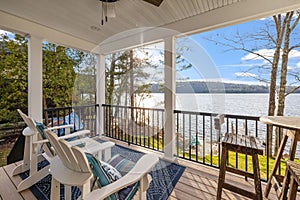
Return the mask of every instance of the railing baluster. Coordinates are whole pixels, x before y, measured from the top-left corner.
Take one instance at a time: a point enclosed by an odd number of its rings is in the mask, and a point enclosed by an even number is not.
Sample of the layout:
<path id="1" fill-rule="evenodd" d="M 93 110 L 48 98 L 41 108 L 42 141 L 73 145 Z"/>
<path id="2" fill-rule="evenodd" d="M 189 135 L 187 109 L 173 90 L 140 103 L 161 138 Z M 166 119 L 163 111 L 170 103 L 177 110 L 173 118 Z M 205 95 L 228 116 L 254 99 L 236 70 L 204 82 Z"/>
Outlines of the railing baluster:
<path id="1" fill-rule="evenodd" d="M 147 146 L 149 149 L 150 145 L 150 110 L 148 110 L 147 117 L 148 117 L 147 121 L 148 135 L 148 140 L 147 138 L 148 141 Z"/>
<path id="2" fill-rule="evenodd" d="M 206 147 L 205 142 L 206 138 L 205 135 L 206 137 L 205 130 L 205 115 L 203 115 L 203 145 L 202 158 L 204 165 L 206 163 L 205 158 L 205 145 Z"/>
<path id="3" fill-rule="evenodd" d="M 189 114 L 189 160 L 191 160 L 191 133 L 192 135 L 191 126 L 191 114 Z"/>
<path id="4" fill-rule="evenodd" d="M 177 153 L 178 158 L 179 156 L 179 134 L 180 136 L 179 127 L 179 113 L 176 113 L 176 123 L 177 121 L 176 126 L 176 140 L 177 146 L 176 144 Z"/>
<path id="5" fill-rule="evenodd" d="M 164 122 L 164 113 L 165 112 L 161 111 L 162 121 L 161 119 L 162 129 L 162 138 L 161 136 L 162 140 L 162 143 L 161 141 L 162 145 L 161 149 L 163 152 L 164 148 L 164 134 L 165 136 L 164 132 L 165 134 L 164 129 L 165 131 Z"/>
<path id="6" fill-rule="evenodd" d="M 159 123 L 159 118 L 160 114 L 159 116 L 159 111 L 157 111 L 157 129 L 158 127 L 156 134 L 156 149 L 159 149 L 159 142 L 158 144 L 159 138 L 159 134 L 160 130 Z"/>
<path id="7" fill-rule="evenodd" d="M 198 115 L 195 115 L 196 119 L 196 162 L 198 162 Z"/>
<path id="8" fill-rule="evenodd" d="M 238 121 L 236 117 L 235 120 L 236 124 L 235 122 L 236 126 L 235 133 L 237 136 L 238 132 Z M 238 154 L 236 151 L 236 168 L 238 168 Z M 236 139 L 237 139 L 237 138 L 236 137 Z"/>
<path id="9" fill-rule="evenodd" d="M 245 135 L 248 135 L 248 121 L 249 120 L 245 119 Z M 245 166 L 245 170 L 248 171 L 248 156 L 246 153 Z"/>
<path id="10" fill-rule="evenodd" d="M 212 145 L 213 137 L 212 139 L 213 135 L 212 137 L 212 130 L 213 132 L 212 128 L 213 130 L 212 125 L 212 115 L 210 115 L 210 165 L 212 165 L 213 156 Z"/>
<path id="11" fill-rule="evenodd" d="M 183 121 L 182 119 L 183 123 L 182 125 L 183 129 L 183 133 L 182 131 L 183 137 L 183 148 L 182 153 L 183 151 L 183 158 L 185 158 L 185 114 L 183 114 Z"/>

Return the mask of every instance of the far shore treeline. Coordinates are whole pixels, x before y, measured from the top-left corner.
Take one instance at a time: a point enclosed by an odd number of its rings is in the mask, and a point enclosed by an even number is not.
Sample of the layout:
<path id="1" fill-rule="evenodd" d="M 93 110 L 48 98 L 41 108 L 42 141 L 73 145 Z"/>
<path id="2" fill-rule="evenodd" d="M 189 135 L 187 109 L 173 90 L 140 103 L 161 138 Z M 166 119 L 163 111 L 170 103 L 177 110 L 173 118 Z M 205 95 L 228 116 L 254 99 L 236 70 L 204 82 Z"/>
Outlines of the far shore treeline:
<path id="1" fill-rule="evenodd" d="M 266 85 L 242 84 L 234 83 L 212 82 L 198 81 L 185 81 L 183 82 L 177 82 L 176 85 L 176 93 L 269 93 L 269 87 L 270 86 Z M 163 93 L 164 91 L 161 84 L 152 84 L 149 90 L 153 93 Z M 285 89 L 288 91 L 292 89 L 293 88 L 289 86 Z M 300 93 L 299 89 L 297 91 L 293 93 Z"/>

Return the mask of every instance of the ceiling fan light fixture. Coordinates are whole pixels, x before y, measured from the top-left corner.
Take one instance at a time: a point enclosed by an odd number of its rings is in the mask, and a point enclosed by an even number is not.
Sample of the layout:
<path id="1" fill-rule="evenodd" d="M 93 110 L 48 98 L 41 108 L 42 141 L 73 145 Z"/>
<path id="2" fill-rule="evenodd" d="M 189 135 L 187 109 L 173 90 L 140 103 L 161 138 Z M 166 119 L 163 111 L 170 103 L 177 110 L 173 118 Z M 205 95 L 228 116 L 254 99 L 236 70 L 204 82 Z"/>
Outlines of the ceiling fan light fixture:
<path id="1" fill-rule="evenodd" d="M 101 25 L 103 25 L 105 24 L 103 23 L 108 21 L 108 18 L 114 18 L 116 17 L 116 13 L 115 9 L 116 5 L 116 2 L 120 0 L 99 0 L 101 3 L 102 18 L 101 19 Z"/>
<path id="2" fill-rule="evenodd" d="M 108 5 L 105 6 L 107 10 L 106 9 L 107 17 L 111 18 L 115 18 L 116 16 L 115 7 L 116 3 L 105 3 Z"/>

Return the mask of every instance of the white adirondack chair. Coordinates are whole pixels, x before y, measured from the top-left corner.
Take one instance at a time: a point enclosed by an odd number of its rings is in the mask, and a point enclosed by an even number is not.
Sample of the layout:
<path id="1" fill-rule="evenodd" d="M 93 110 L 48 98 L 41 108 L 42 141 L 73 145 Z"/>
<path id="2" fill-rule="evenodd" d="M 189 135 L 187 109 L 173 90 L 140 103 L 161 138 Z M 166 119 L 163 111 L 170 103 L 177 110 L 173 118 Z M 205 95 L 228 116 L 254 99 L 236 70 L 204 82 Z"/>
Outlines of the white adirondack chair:
<path id="1" fill-rule="evenodd" d="M 51 197 L 52 200 L 60 199 L 60 183 L 65 185 L 69 189 L 65 189 L 65 199 L 70 199 L 71 195 L 70 188 L 72 186 L 78 186 L 81 190 L 81 198 L 91 200 L 104 199 L 112 194 L 117 192 L 122 189 L 139 181 L 139 199 L 146 199 L 146 190 L 148 187 L 151 179 L 148 174 L 159 160 L 157 156 L 150 154 L 144 155 L 127 174 L 116 181 L 100 189 L 90 192 L 90 185 L 93 174 L 91 170 L 85 153 L 79 148 L 75 146 L 71 146 L 65 140 L 58 140 L 58 137 L 51 131 L 47 129 L 46 136 L 52 145 L 57 153 L 57 157 L 54 158 L 50 165 L 50 168 L 52 176 Z"/>
<path id="2" fill-rule="evenodd" d="M 23 163 L 15 167 L 12 172 L 12 175 L 17 175 L 26 171 L 29 170 L 29 176 L 25 179 L 21 181 L 17 187 L 17 189 L 19 192 L 24 190 L 30 187 L 49 174 L 50 164 L 39 170 L 38 169 L 38 163 L 46 158 L 50 163 L 56 154 L 48 140 L 42 137 L 37 128 L 34 120 L 30 117 L 23 113 L 22 111 L 18 110 L 19 113 L 28 127 L 23 130 L 23 134 L 25 137 L 25 145 L 24 150 Z M 94 140 L 87 137 L 82 139 L 81 139 L 70 142 L 72 145 L 85 144 L 85 151 L 95 154 L 100 153 L 103 151 L 108 150 L 105 153 L 105 160 L 110 156 L 110 148 L 115 144 L 111 142 L 106 142 L 101 144 Z M 59 137 L 59 139 L 65 140 L 66 139 L 76 137 L 82 137 L 90 134 L 90 130 L 82 130 L 77 132 Z M 48 130 L 54 130 L 63 128 L 68 129 L 73 126 L 71 123 L 70 125 L 66 125 L 48 128 Z M 41 146 L 43 151 L 41 153 L 36 149 Z M 65 130 L 65 133 L 68 133 L 68 130 Z M 34 138 L 36 135 L 37 139 Z"/>

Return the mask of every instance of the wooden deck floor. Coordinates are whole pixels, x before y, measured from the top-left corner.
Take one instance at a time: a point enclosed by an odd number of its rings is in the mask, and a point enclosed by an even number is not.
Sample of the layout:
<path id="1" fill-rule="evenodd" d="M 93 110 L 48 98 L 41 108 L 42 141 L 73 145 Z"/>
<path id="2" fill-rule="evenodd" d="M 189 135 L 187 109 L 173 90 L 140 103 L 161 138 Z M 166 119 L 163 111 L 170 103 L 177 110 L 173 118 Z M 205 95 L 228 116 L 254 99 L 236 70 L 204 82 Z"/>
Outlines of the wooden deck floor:
<path id="1" fill-rule="evenodd" d="M 205 200 L 216 199 L 217 183 L 219 170 L 206 166 L 201 165 L 191 162 L 179 159 L 176 162 L 181 165 L 186 166 L 186 169 L 169 198 L 171 200 L 197 200 L 201 199 Z M 21 180 L 20 176 L 15 176 L 11 177 L 11 170 L 18 164 L 14 163 L 0 168 L 0 200 L 32 200 L 36 199 L 33 195 L 30 190 L 26 190 L 20 193 L 17 193 L 16 186 Z M 251 181 L 247 182 L 243 178 L 234 175 L 225 176 L 230 183 L 238 185 L 245 189 L 253 188 L 253 184 Z M 229 191 L 224 191 L 222 197 L 227 200 L 244 200 L 249 199 L 236 194 Z M 142 151 L 142 152 L 152 152 L 143 148 L 132 145 L 130 145 L 129 148 Z M 276 199 L 273 189 L 271 195 L 270 193 L 269 199 Z M 124 146 L 123 142 L 113 141 L 118 144 Z M 300 195 L 298 193 L 297 199 L 300 199 Z M 265 183 L 262 184 L 264 191 Z M 125 146 L 128 147 L 127 143 Z M 162 156 L 161 154 L 158 155 Z"/>

